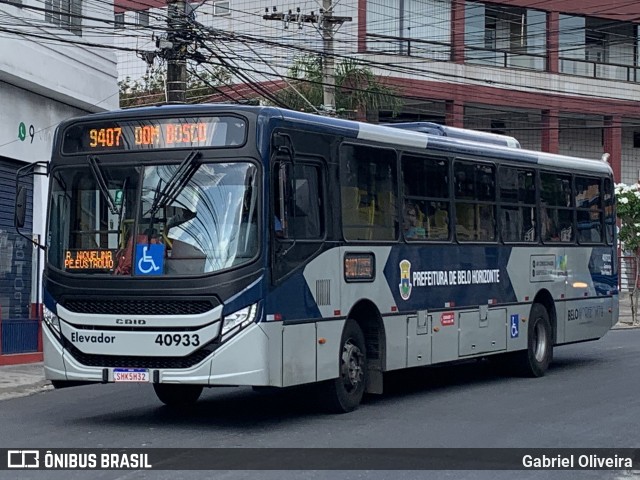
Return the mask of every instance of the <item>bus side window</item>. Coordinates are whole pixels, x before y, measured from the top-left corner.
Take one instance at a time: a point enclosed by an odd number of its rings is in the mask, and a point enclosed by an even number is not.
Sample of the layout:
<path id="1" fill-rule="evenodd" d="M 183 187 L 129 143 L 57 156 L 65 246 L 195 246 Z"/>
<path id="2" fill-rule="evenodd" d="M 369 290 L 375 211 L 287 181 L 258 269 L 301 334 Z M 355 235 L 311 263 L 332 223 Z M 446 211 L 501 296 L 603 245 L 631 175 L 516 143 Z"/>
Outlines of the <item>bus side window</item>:
<path id="1" fill-rule="evenodd" d="M 393 150 L 382 148 L 348 144 L 342 146 L 340 151 L 341 163 L 341 205 L 343 234 L 346 240 L 368 240 L 387 241 L 396 240 L 399 229 L 397 195 L 396 168 L 396 155 Z"/>
<path id="2" fill-rule="evenodd" d="M 321 238 L 324 232 L 324 222 L 322 212 L 322 193 L 320 167 L 311 164 L 278 162 L 275 166 L 273 173 L 273 182 L 272 186 L 274 211 L 272 216 L 274 234 L 276 238 L 289 239 L 316 239 Z"/>
<path id="3" fill-rule="evenodd" d="M 535 172 L 531 170 L 504 166 L 500 168 L 499 173 L 500 178 L 499 185 L 500 217 L 500 223 L 499 228 L 504 242 L 533 242 L 537 240 L 536 233 L 536 223 Z"/>
<path id="4" fill-rule="evenodd" d="M 443 241 L 449 239 L 449 161 L 443 158 L 422 156 L 407 153 L 402 155 L 401 165 L 404 194 L 404 206 L 411 205 L 416 214 L 416 218 L 408 219 L 408 213 L 405 208 L 405 239 L 410 240 L 436 240 Z"/>
<path id="5" fill-rule="evenodd" d="M 279 162 L 275 164 L 272 175 L 272 191 L 274 212 L 272 216 L 273 218 L 273 227 L 274 235 L 278 238 L 287 238 L 286 221 L 286 212 L 285 193 L 287 182 L 287 168 L 285 162 Z"/>
<path id="6" fill-rule="evenodd" d="M 591 178 L 575 176 L 575 202 L 577 209 L 577 233 L 579 242 L 585 244 L 600 243 L 604 241 L 604 237 L 602 233 L 603 213 L 601 190 L 601 183 L 599 178 Z"/>
<path id="7" fill-rule="evenodd" d="M 544 172 L 540 173 L 541 187 L 540 191 L 542 206 L 541 205 L 542 241 L 568 243 L 573 242 L 575 237 L 573 213 L 574 211 L 573 204 L 574 198 L 571 194 L 572 186 L 571 176 L 548 172 Z"/>
<path id="8" fill-rule="evenodd" d="M 491 242 L 496 241 L 496 190 L 495 185 L 496 167 L 491 164 L 457 160 L 454 164 L 454 183 L 456 218 L 456 236 L 459 241 L 468 242 L 466 241 Z"/>

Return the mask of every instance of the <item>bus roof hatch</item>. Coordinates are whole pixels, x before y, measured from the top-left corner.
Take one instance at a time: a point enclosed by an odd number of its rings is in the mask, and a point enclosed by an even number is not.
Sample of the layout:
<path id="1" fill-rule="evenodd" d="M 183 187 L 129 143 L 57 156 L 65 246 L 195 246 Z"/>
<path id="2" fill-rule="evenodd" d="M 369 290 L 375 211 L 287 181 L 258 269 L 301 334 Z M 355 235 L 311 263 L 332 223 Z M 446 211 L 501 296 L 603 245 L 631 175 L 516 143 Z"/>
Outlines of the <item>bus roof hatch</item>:
<path id="1" fill-rule="evenodd" d="M 486 143 L 516 148 L 521 148 L 519 141 L 515 138 L 510 136 L 461 128 L 446 126 L 430 122 L 405 122 L 401 123 L 392 123 L 384 124 L 385 126 L 420 132 L 430 135 L 442 136 L 452 138 L 482 143 Z"/>

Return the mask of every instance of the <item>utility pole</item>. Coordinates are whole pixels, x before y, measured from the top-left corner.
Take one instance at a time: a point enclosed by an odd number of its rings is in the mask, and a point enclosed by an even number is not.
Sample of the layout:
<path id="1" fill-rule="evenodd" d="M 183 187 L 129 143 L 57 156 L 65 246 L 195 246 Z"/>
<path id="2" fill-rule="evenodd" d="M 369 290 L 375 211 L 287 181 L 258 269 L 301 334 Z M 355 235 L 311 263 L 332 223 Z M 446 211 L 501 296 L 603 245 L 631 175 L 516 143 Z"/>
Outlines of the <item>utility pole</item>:
<path id="1" fill-rule="evenodd" d="M 323 10 L 321 13 L 320 29 L 323 37 L 323 56 L 322 60 L 323 76 L 323 100 L 324 102 L 323 109 L 332 115 L 336 113 L 335 90 L 335 60 L 333 55 L 334 51 L 333 39 L 334 35 L 334 24 L 329 20 L 333 18 L 333 9 L 332 0 L 323 0 Z"/>
<path id="2" fill-rule="evenodd" d="M 334 115 L 336 111 L 335 88 L 335 67 L 334 44 L 334 37 L 337 30 L 344 22 L 352 21 L 352 17 L 342 17 L 333 15 L 333 0 L 323 0 L 323 7 L 317 15 L 313 10 L 310 14 L 301 14 L 299 6 L 294 14 L 291 9 L 286 13 L 278 12 L 274 6 L 271 13 L 266 9 L 263 19 L 268 20 L 277 20 L 282 21 L 285 29 L 288 29 L 291 23 L 297 23 L 300 30 L 304 23 L 312 23 L 322 36 L 323 41 L 322 64 L 323 110 L 326 114 Z"/>
<path id="3" fill-rule="evenodd" d="M 182 34 L 186 26 L 186 16 L 185 14 L 186 4 L 185 0 L 168 0 L 168 9 L 167 24 L 168 28 L 167 39 L 168 44 L 166 52 L 167 66 L 166 92 L 167 104 L 185 103 L 186 99 L 186 45 Z"/>

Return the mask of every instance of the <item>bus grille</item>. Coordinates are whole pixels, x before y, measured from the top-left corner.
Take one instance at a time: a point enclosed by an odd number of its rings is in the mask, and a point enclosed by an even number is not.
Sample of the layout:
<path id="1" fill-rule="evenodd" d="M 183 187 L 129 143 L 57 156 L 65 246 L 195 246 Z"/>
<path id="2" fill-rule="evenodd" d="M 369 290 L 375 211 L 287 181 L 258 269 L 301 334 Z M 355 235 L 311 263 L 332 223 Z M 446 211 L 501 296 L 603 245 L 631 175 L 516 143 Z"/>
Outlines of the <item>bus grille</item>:
<path id="1" fill-rule="evenodd" d="M 77 361 L 86 366 L 94 367 L 117 368 L 137 368 L 160 369 L 180 369 L 189 368 L 199 363 L 212 353 L 219 344 L 211 343 L 185 357 L 151 357 L 102 355 L 88 354 L 82 352 L 64 338 L 64 346 L 67 350 Z"/>
<path id="2" fill-rule="evenodd" d="M 152 300 L 114 299 L 97 300 L 93 299 L 71 299 L 63 303 L 64 308 L 77 313 L 116 315 L 137 315 L 160 316 L 189 315 L 195 315 L 204 313 L 212 310 L 215 306 L 210 300 L 170 300 L 156 299 Z"/>

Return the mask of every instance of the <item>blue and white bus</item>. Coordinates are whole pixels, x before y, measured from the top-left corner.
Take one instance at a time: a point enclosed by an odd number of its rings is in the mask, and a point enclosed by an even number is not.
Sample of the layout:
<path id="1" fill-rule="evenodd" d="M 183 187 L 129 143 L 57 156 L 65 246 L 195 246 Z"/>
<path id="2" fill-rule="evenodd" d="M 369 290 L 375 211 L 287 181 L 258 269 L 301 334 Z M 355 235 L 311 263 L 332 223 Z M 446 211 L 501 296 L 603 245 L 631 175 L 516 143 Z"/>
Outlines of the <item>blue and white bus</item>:
<path id="1" fill-rule="evenodd" d="M 188 105 L 143 108 L 103 113 L 69 120 L 58 126 L 49 168 L 50 186 L 44 280 L 44 350 L 46 375 L 58 388 L 83 382 L 151 382 L 161 402 L 180 407 L 197 401 L 204 387 L 236 385 L 283 387 L 315 383 L 325 407 L 336 412 L 357 408 L 365 392 L 382 393 L 384 372 L 493 355 L 518 372 L 531 376 L 545 375 L 555 346 L 601 338 L 617 320 L 618 305 L 613 170 L 604 162 L 523 150 L 513 138 L 429 124 L 373 125 L 272 108 L 229 105 Z M 19 226 L 24 208 L 17 208 L 16 221 Z"/>

